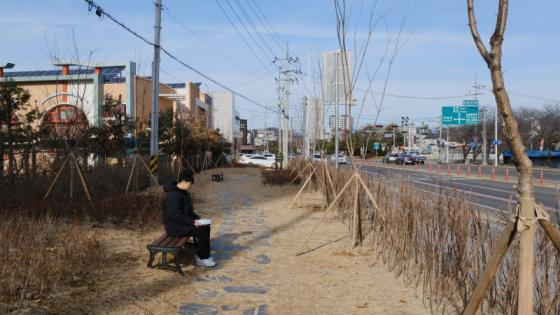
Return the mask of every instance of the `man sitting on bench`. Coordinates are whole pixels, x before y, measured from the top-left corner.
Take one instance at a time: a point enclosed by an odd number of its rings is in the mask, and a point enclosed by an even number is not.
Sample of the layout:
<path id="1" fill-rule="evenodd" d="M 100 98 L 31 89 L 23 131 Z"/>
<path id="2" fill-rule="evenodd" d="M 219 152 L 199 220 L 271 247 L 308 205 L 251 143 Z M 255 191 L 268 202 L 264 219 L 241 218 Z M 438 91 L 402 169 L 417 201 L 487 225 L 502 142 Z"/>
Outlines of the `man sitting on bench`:
<path id="1" fill-rule="evenodd" d="M 199 222 L 200 217 L 194 212 L 192 199 L 191 195 L 188 191 L 194 182 L 194 175 L 191 171 L 185 170 L 179 174 L 178 182 L 168 181 L 164 186 L 164 190 L 166 194 L 165 200 L 163 204 L 163 214 L 165 229 L 167 234 L 175 237 L 192 236 L 197 239 L 197 254 L 196 261 L 198 266 L 214 267 L 216 264 L 210 254 L 210 225 L 201 225 Z"/>

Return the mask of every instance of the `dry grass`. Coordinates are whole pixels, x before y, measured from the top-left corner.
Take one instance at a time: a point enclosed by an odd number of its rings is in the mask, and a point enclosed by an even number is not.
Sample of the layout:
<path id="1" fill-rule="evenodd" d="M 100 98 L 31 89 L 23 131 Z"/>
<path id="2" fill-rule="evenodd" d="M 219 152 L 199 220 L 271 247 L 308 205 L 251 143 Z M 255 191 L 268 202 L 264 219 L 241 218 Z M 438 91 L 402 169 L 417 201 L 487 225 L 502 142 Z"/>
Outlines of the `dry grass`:
<path id="1" fill-rule="evenodd" d="M 446 314 L 460 313 L 464 308 L 499 237 L 506 218 L 500 217 L 497 213 L 490 216 L 482 212 L 469 201 L 468 197 L 455 191 L 445 190 L 430 192 L 418 190 L 409 179 L 405 178 L 395 181 L 380 177 L 370 178 L 362 174 L 380 209 L 374 208 L 364 192 L 360 190 L 359 227 L 354 232 L 361 232 L 362 244 L 373 247 L 386 265 L 409 286 L 422 288 L 426 303 L 432 311 Z M 560 314 L 560 256 L 548 238 L 540 230 L 536 242 L 535 314 Z M 518 244 L 514 242 L 507 255 L 492 286 L 487 294 L 482 310 L 483 314 L 516 314 L 517 289 L 516 285 Z M 329 169 L 333 181 L 334 193 L 330 187 L 324 166 L 316 165 L 320 170 L 313 181 L 314 187 L 325 194 L 330 203 L 350 177 L 351 171 Z M 341 196 L 337 207 L 339 217 L 342 221 L 350 223 L 354 221 L 353 200 L 355 185 L 350 185 L 349 190 Z M 294 171 L 302 170 L 305 165 L 301 162 L 296 162 Z M 557 226 L 560 222 L 559 216 L 556 212 L 552 219 Z"/>
<path id="2" fill-rule="evenodd" d="M 94 238 L 86 237 L 76 224 L 67 225 L 54 222 L 45 217 L 41 219 L 33 219 L 27 216 L 8 216 L 4 214 L 0 221 L 0 283 L 0 302 L 13 304 L 18 301 L 27 300 L 39 300 L 60 291 L 88 280 L 103 263 L 105 255 L 98 242 Z"/>
<path id="3" fill-rule="evenodd" d="M 283 185 L 289 183 L 294 177 L 290 170 L 284 169 L 279 169 L 275 170 L 269 169 L 263 169 L 261 172 L 263 184 L 268 185 Z M 302 179 L 297 179 L 295 182 L 299 183 Z"/>

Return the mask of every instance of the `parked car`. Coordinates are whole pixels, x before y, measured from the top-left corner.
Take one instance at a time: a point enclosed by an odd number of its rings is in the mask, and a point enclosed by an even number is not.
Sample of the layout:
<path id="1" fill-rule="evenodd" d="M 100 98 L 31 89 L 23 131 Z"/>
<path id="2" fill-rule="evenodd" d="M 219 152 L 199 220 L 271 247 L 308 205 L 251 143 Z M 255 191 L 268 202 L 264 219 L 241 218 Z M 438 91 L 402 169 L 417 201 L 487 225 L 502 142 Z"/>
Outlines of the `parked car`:
<path id="1" fill-rule="evenodd" d="M 316 153 L 314 154 L 313 155 L 312 160 L 315 162 L 319 162 L 323 163 L 327 161 L 323 158 L 322 157 L 320 153 Z"/>
<path id="2" fill-rule="evenodd" d="M 274 155 L 276 154 L 268 153 L 262 153 L 261 155 L 265 157 L 269 160 L 271 160 L 275 161 L 276 156 Z"/>
<path id="3" fill-rule="evenodd" d="M 251 166 L 255 165 L 258 166 L 269 168 L 275 167 L 276 163 L 274 160 L 270 160 L 265 157 L 266 156 L 258 155 L 253 155 L 250 157 L 246 157 L 242 159 L 240 159 L 239 163 L 241 164 L 245 164 Z"/>
<path id="4" fill-rule="evenodd" d="M 387 164 L 395 164 L 398 159 L 399 155 L 395 153 L 389 153 L 385 155 L 382 161 L 382 163 Z"/>
<path id="5" fill-rule="evenodd" d="M 347 162 L 346 156 L 344 154 L 340 153 L 338 155 L 338 164 L 346 164 Z M 331 155 L 331 160 L 332 162 L 336 162 L 336 154 L 332 154 L 334 155 Z"/>

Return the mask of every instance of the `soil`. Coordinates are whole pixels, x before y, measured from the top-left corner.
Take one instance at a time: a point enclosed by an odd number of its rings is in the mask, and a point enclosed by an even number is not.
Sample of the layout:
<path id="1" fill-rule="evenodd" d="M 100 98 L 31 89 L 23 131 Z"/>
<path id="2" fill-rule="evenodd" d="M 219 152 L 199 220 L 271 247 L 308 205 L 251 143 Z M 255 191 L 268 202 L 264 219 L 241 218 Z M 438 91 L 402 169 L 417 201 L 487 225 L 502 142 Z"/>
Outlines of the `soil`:
<path id="1" fill-rule="evenodd" d="M 422 304 L 421 293 L 413 288 L 407 288 L 387 270 L 373 252 L 365 246 L 353 249 L 347 227 L 332 213 L 317 229 L 302 250 L 303 254 L 296 256 L 296 251 L 323 213 L 323 201 L 320 194 L 306 191 L 289 211 L 288 206 L 297 192 L 299 186 L 263 186 L 258 168 L 211 170 L 199 175 L 193 189 L 196 213 L 212 220 L 212 252 L 218 264 L 216 268 L 194 267 L 194 249 L 188 249 L 180 259 L 184 264 L 185 278 L 174 272 L 146 268 L 148 256 L 146 245 L 163 233 L 163 227 L 145 231 L 103 226 L 89 227 L 89 231 L 97 236 L 108 253 L 106 267 L 99 271 L 94 280 L 66 293 L 53 297 L 46 302 L 47 313 L 88 314 L 334 314 L 429 314 L 429 309 Z M 210 174 L 223 171 L 224 182 L 210 182 Z"/>

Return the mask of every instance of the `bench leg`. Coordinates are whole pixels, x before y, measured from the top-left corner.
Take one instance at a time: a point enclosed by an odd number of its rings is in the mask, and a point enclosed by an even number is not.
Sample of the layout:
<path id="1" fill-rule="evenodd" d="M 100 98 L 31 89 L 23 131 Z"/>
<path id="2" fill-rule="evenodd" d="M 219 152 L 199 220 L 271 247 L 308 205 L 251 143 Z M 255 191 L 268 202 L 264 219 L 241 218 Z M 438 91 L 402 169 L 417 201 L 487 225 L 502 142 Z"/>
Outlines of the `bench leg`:
<path id="1" fill-rule="evenodd" d="M 148 267 L 150 268 L 154 268 L 153 263 L 154 257 L 157 252 L 157 251 L 149 249 L 149 256 L 150 254 L 149 260 L 147 266 Z"/>
<path id="2" fill-rule="evenodd" d="M 180 274 L 182 275 L 180 276 L 185 276 L 185 275 L 182 270 L 179 261 L 179 251 L 175 251 L 173 252 L 174 256 L 174 262 L 176 271 Z"/>
<path id="3" fill-rule="evenodd" d="M 164 251 L 162 253 L 162 262 L 161 266 L 164 268 L 167 267 L 167 253 L 168 252 Z"/>

